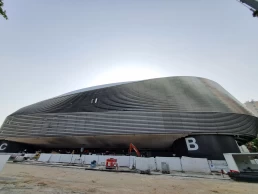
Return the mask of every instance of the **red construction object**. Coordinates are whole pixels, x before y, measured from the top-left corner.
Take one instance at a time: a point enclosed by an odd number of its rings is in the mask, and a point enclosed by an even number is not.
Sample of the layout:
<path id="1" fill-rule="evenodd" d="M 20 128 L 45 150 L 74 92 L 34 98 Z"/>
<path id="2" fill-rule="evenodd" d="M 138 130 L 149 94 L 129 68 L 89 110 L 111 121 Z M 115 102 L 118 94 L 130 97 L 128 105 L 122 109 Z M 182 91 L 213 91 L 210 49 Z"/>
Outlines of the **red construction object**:
<path id="1" fill-rule="evenodd" d="M 106 169 L 113 169 L 117 168 L 117 159 L 111 158 L 110 158 L 106 160 Z"/>
<path id="2" fill-rule="evenodd" d="M 137 146 L 135 146 L 131 143 L 130 142 L 129 151 L 129 155 L 131 155 L 132 148 L 136 153 L 139 158 L 141 155 L 139 151 L 136 147 Z"/>

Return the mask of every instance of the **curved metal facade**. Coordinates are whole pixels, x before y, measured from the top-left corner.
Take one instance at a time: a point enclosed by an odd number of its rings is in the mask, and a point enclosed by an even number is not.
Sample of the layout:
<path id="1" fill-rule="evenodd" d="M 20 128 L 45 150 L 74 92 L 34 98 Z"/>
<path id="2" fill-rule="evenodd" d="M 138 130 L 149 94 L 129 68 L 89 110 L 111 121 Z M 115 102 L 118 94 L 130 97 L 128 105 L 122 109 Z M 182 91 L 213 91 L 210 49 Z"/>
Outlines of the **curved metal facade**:
<path id="1" fill-rule="evenodd" d="M 243 105 L 218 84 L 210 80 L 196 77 L 167 77 L 140 81 L 101 86 L 84 90 L 73 92 L 37 103 L 23 108 L 8 116 L 1 128 L 1 139 L 34 144 L 63 147 L 77 147 L 82 144 L 88 147 L 106 147 L 127 146 L 131 142 L 135 142 L 139 148 L 159 148 L 171 146 L 174 140 L 180 137 L 190 135 L 210 134 L 233 135 L 238 140 L 243 142 L 256 137 L 258 126 L 258 118 L 253 116 Z"/>

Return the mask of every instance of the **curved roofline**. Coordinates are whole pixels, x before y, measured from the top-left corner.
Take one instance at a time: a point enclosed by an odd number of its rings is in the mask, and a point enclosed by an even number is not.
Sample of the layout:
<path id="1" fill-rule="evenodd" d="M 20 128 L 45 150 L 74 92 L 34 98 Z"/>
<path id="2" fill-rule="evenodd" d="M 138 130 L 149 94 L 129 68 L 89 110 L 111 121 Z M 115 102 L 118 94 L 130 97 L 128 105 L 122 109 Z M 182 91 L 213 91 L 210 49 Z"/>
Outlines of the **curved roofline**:
<path id="1" fill-rule="evenodd" d="M 98 89 L 106 88 L 120 85 L 131 83 L 139 82 L 143 81 L 147 81 L 157 79 L 170 78 L 175 77 L 173 78 L 180 77 L 191 77 L 205 79 L 213 82 L 217 84 L 218 84 L 218 83 L 210 79 L 202 77 L 194 76 L 165 76 L 167 77 L 162 77 L 146 79 L 141 80 L 129 81 L 113 83 L 104 84 L 100 85 L 92 86 L 89 87 L 76 90 L 60 95 L 52 98 L 51 99 L 55 98 L 62 97 L 70 95 L 77 94 L 83 92 L 90 91 Z"/>
<path id="2" fill-rule="evenodd" d="M 54 98 L 66 96 L 79 93 L 83 92 L 90 91 L 98 89 L 106 88 L 119 85 L 125 84 L 133 82 L 133 81 L 129 82 L 124 82 L 112 83 L 100 85 L 92 86 L 85 88 L 80 89 L 69 92 L 55 97 Z"/>

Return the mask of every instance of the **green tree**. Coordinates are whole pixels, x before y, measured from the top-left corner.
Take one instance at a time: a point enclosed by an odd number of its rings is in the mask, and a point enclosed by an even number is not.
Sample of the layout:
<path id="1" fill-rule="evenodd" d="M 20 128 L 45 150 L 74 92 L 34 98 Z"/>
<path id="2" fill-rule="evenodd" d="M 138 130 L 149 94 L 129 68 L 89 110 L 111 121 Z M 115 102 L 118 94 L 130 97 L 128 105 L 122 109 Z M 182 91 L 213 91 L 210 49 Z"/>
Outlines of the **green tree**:
<path id="1" fill-rule="evenodd" d="M 2 15 L 7 21 L 8 18 L 6 14 L 6 12 L 7 11 L 3 10 L 3 4 L 4 6 L 3 0 L 0 0 L 0 15 Z"/>
<path id="2" fill-rule="evenodd" d="M 252 141 L 247 143 L 246 145 L 250 152 L 258 152 L 258 138 L 257 138 L 253 140 Z"/>

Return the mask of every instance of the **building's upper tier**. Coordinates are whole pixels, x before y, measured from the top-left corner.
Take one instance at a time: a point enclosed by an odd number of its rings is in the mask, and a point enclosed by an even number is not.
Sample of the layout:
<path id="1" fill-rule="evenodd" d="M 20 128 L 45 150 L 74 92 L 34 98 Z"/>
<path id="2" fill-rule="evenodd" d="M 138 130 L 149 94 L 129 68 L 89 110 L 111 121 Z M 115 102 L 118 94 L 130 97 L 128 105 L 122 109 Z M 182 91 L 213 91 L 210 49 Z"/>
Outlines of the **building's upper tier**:
<path id="1" fill-rule="evenodd" d="M 103 85 L 75 91 L 50 99 L 30 105 L 19 110 L 11 115 L 23 114 L 44 113 L 50 113 L 85 112 L 121 111 L 147 111 L 154 112 L 158 111 L 183 112 L 214 112 L 235 113 L 252 115 L 244 106 L 222 87 L 215 82 L 204 78 L 183 76 L 184 77 L 173 77 L 159 78 L 140 81 Z"/>

